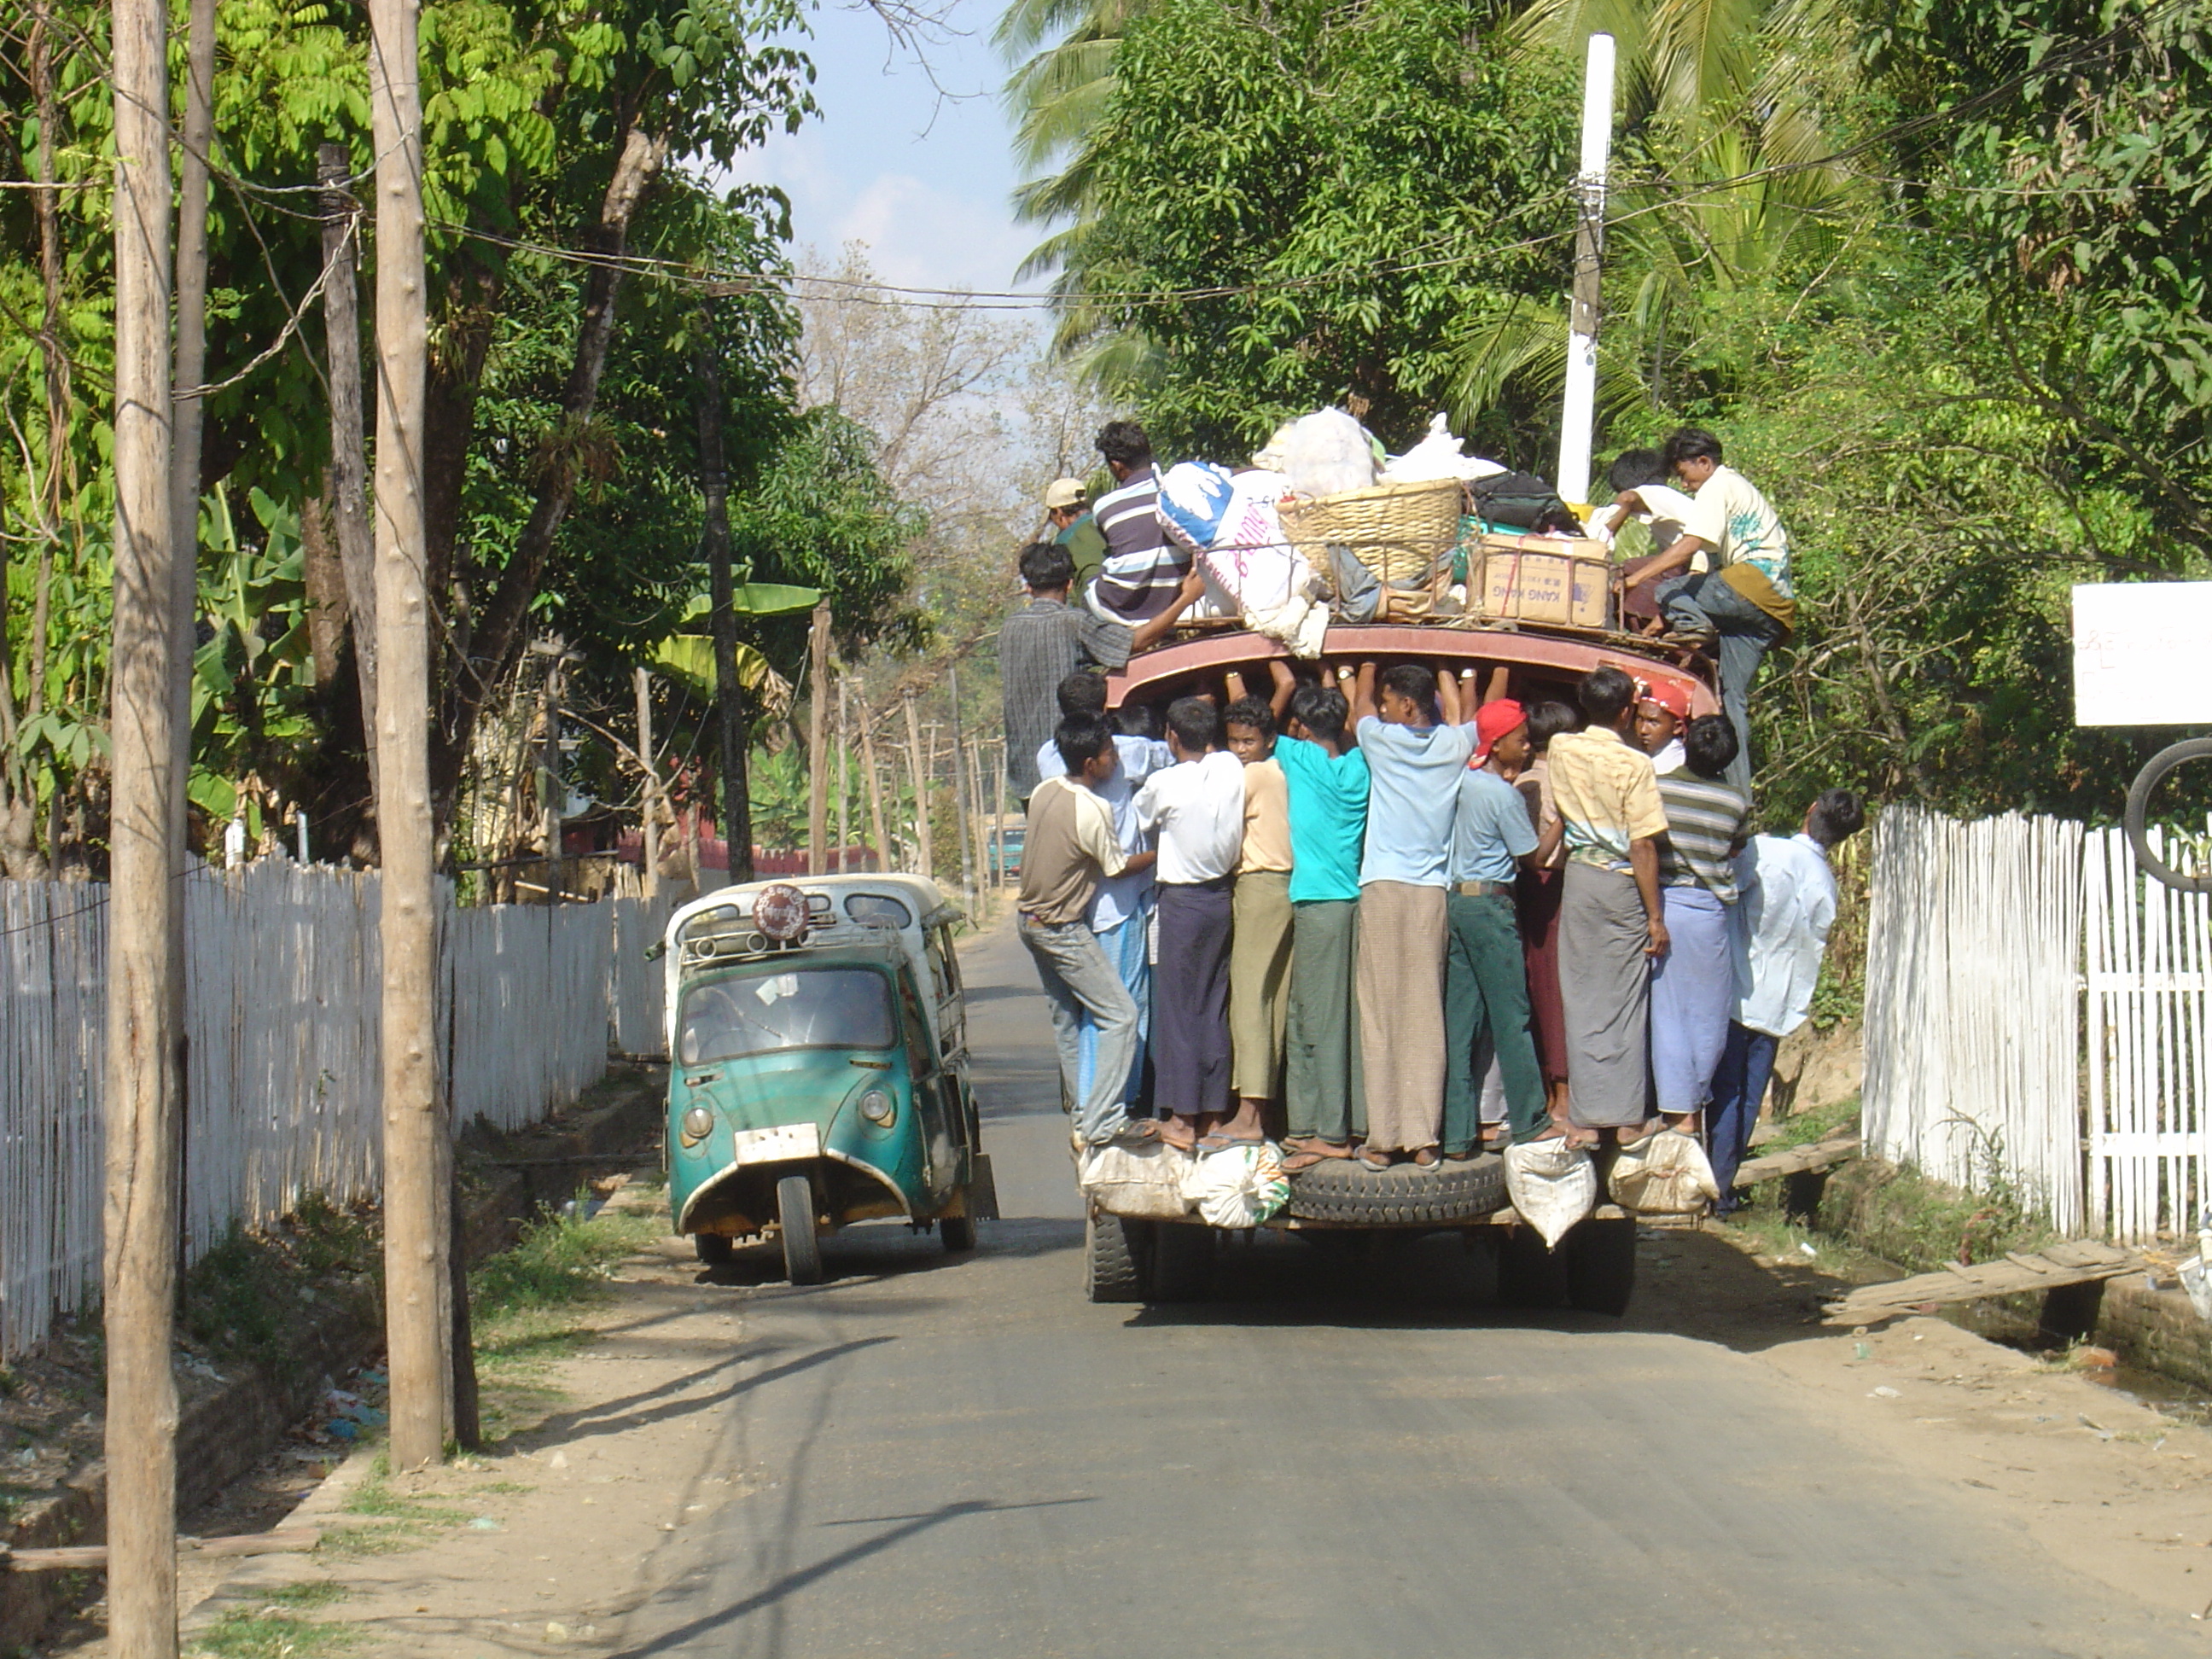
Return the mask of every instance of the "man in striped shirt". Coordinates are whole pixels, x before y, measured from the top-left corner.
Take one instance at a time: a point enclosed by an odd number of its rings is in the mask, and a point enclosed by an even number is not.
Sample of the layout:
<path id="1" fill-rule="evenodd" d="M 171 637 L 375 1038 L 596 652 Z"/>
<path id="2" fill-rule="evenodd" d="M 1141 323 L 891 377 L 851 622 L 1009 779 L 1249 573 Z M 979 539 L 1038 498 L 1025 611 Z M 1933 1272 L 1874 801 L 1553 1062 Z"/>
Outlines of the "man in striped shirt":
<path id="1" fill-rule="evenodd" d="M 1171 606 L 1193 567 L 1192 556 L 1170 541 L 1158 514 L 1159 481 L 1149 438 L 1138 422 L 1119 420 L 1106 423 L 1095 441 L 1117 486 L 1097 499 L 1092 514 L 1107 543 L 1107 550 L 1098 578 L 1091 589 L 1091 607 L 1102 617 L 1134 627 Z"/>
<path id="2" fill-rule="evenodd" d="M 1665 1126 L 1693 1133 L 1711 1096 L 1711 1083 L 1726 1046 L 1735 985 L 1729 917 L 1738 898 L 1732 859 L 1747 834 L 1748 796 L 1724 779 L 1739 748 L 1735 730 L 1725 716 L 1710 715 L 1690 720 L 1683 732 L 1684 764 L 1657 780 L 1668 832 L 1660 845 L 1659 874 L 1669 950 L 1655 965 L 1651 988 L 1650 1054 L 1658 1111 Z"/>

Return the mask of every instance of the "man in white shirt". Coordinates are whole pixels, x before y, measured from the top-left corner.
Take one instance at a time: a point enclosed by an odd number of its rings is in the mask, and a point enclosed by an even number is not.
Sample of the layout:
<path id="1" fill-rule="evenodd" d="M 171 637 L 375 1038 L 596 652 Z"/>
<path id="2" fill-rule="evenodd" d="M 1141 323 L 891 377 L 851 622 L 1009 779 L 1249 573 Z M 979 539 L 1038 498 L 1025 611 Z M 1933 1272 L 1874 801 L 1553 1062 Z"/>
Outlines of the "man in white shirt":
<path id="1" fill-rule="evenodd" d="M 1152 872 L 1147 866 L 1100 879 L 1085 921 L 1097 943 L 1120 975 L 1139 1012 L 1137 1043 L 1126 1099 L 1139 1102 L 1150 1027 L 1149 933 L 1155 895 Z M 1135 789 L 1154 773 L 1174 763 L 1168 744 L 1157 739 L 1117 734 L 1113 740 L 1120 762 L 1112 776 L 1093 787 L 1110 810 L 1124 855 L 1135 856 L 1147 844 L 1134 807 Z M 1061 716 L 1106 720 L 1107 685 L 1103 675 L 1080 668 L 1062 679 L 1055 692 Z M 1085 1014 L 1080 1020 L 1080 1090 L 1088 1091 L 1099 1043 L 1097 1024 Z M 1062 775 L 1066 770 L 1055 742 L 1047 742 L 1035 756 L 1040 780 Z"/>
<path id="2" fill-rule="evenodd" d="M 1808 1019 L 1836 908 L 1836 891 L 1827 854 L 1863 825 L 1863 809 L 1856 794 L 1838 787 L 1824 792 L 1808 811 L 1802 832 L 1795 836 L 1755 836 L 1735 860 L 1736 1001 L 1724 1051 L 1712 1084 L 1710 1115 L 1710 1156 L 1721 1195 L 1717 1212 L 1724 1215 L 1737 1207 L 1733 1177 L 1746 1154 L 1772 1071 L 1778 1042 Z"/>
<path id="3" fill-rule="evenodd" d="M 1615 492 L 1613 507 L 1596 521 L 1595 532 L 1614 547 L 1620 577 L 1636 577 L 1681 538 L 1694 504 L 1692 497 L 1668 485 L 1668 472 L 1659 450 L 1639 448 L 1622 452 L 1607 471 L 1607 484 Z M 1651 582 L 1640 579 L 1623 586 L 1621 607 L 1623 624 L 1650 634 L 1662 630 L 1664 624 Z M 1701 574 L 1708 568 L 1707 556 L 1701 550 L 1688 562 L 1691 574 Z M 1621 533 L 1632 522 L 1644 531 L 1632 544 Z"/>
<path id="4" fill-rule="evenodd" d="M 1231 1115 L 1231 1052 L 1227 1005 L 1232 884 L 1243 839 L 1244 765 L 1224 747 L 1221 714 L 1211 699 L 1186 696 L 1168 708 L 1169 744 L 1176 763 L 1152 774 L 1137 792 L 1134 806 L 1142 830 L 1158 834 L 1158 945 L 1154 966 L 1152 1036 L 1156 1108 L 1171 1115 L 1159 1133 L 1170 1144 L 1188 1147 Z"/>

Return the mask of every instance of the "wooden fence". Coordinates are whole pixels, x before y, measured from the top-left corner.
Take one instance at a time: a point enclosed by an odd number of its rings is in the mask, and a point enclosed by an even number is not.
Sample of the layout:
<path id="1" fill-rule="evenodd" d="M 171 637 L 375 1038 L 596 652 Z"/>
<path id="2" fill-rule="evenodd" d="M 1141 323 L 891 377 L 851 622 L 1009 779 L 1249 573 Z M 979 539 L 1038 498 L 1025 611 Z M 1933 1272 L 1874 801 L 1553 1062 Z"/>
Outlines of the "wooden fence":
<path id="1" fill-rule="evenodd" d="M 1863 1127 L 1869 1146 L 1883 1156 L 1961 1186 L 1984 1189 L 2002 1179 L 2063 1231 L 2079 1227 L 2083 1218 L 2078 982 L 2081 945 L 2083 828 L 2075 823 L 2015 815 L 1962 823 L 1903 806 L 1882 811 L 1875 827 L 1865 989 Z"/>
<path id="2" fill-rule="evenodd" d="M 2212 899 L 2179 894 L 2138 872 L 2122 831 L 2092 831 L 2085 862 L 2085 960 L 2087 994 L 2087 1178 L 2089 1221 L 2122 1241 L 2144 1241 L 2161 1231 L 2191 1233 L 2212 1190 Z"/>
<path id="3" fill-rule="evenodd" d="M 378 877 L 269 859 L 227 873 L 197 868 L 186 877 L 188 1108 L 184 1176 L 185 1249 L 195 1259 L 238 1220 L 252 1224 L 283 1213 L 310 1190 L 348 1200 L 380 1188 Z M 72 1312 L 96 1297 L 100 1277 L 106 890 L 95 884 L 0 883 L 0 1354 L 15 1354 L 43 1339 L 56 1312 Z M 605 1073 L 609 1051 L 651 1055 L 662 1048 L 661 976 L 641 954 L 666 919 L 668 902 L 626 898 L 555 907 L 457 908 L 447 894 L 441 911 L 441 1066 L 457 1126 L 481 1118 L 510 1129 L 540 1118 Z"/>

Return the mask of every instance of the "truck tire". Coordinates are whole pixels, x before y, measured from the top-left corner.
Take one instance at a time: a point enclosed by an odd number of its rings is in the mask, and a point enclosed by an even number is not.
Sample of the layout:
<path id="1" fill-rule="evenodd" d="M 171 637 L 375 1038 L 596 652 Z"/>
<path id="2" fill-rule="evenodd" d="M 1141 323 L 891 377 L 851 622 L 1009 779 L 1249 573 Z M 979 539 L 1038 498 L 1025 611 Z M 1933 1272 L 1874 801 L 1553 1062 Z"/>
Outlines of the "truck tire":
<path id="1" fill-rule="evenodd" d="M 941 1217 L 938 1223 L 938 1231 L 944 1248 L 948 1253 L 961 1254 L 970 1252 L 975 1248 L 976 1236 L 975 1222 L 969 1215 Z"/>
<path id="2" fill-rule="evenodd" d="M 824 1276 L 811 1185 L 805 1175 L 793 1175 L 778 1181 L 776 1190 L 782 1249 L 789 1282 L 794 1285 L 818 1285 Z"/>
<path id="3" fill-rule="evenodd" d="M 1562 1240 L 1558 1249 L 1548 1249 L 1533 1227 L 1523 1224 L 1504 1228 L 1498 1247 L 1497 1279 L 1498 1300 L 1506 1306 L 1527 1310 L 1553 1310 L 1566 1305 L 1570 1292 L 1569 1251 L 1572 1245 L 1572 1233 Z"/>
<path id="4" fill-rule="evenodd" d="M 735 1240 L 726 1235 L 701 1232 L 692 1236 L 696 1257 L 703 1264 L 710 1267 L 728 1266 L 734 1261 L 736 1247 Z"/>
<path id="5" fill-rule="evenodd" d="M 1357 1159 L 1326 1159 L 1293 1176 L 1287 1213 L 1298 1218 L 1383 1227 L 1440 1224 L 1486 1218 L 1507 1206 L 1503 1158 L 1485 1153 L 1466 1162 L 1444 1160 L 1428 1169 L 1401 1164 L 1383 1170 L 1373 1170 Z"/>
<path id="6" fill-rule="evenodd" d="M 1162 1304 L 1203 1300 L 1211 1289 L 1216 1238 L 1214 1229 L 1200 1224 L 1163 1222 L 1154 1224 L 1146 1300 Z"/>
<path id="7" fill-rule="evenodd" d="M 1631 1218 L 1586 1218 L 1577 1225 L 1562 1243 L 1561 1253 L 1566 1260 L 1569 1304 L 1577 1310 L 1618 1317 L 1625 1315 L 1633 1294 L 1636 1275 L 1636 1222 Z"/>
<path id="8" fill-rule="evenodd" d="M 1092 1303 L 1132 1303 L 1142 1300 L 1149 1235 L 1154 1224 L 1093 1211 L 1086 1223 L 1085 1243 L 1085 1288 L 1086 1299 Z"/>

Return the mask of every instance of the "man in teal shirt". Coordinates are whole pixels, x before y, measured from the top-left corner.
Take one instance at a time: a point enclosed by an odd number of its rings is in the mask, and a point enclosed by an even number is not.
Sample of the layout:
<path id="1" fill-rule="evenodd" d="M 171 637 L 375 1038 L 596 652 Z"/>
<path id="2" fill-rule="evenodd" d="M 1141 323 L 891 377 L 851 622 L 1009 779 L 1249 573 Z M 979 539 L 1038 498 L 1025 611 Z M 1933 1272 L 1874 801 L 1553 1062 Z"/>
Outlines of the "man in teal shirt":
<path id="1" fill-rule="evenodd" d="M 1366 824 L 1370 781 L 1367 757 L 1350 742 L 1345 727 L 1350 710 L 1345 696 L 1330 686 L 1304 684 L 1290 694 L 1285 732 L 1273 754 L 1285 777 L 1293 864 L 1289 890 L 1293 908 L 1293 950 L 1287 1030 L 1285 1085 L 1287 1170 L 1296 1172 L 1326 1158 L 1351 1157 L 1353 1136 L 1365 1133 L 1355 989 L 1359 866 Z M 1285 665 L 1277 664 L 1279 695 L 1289 678 Z"/>

